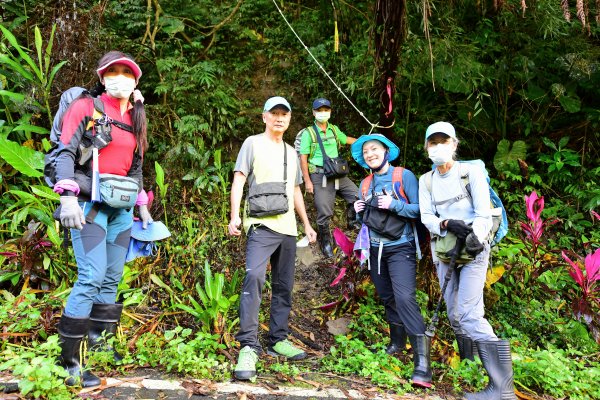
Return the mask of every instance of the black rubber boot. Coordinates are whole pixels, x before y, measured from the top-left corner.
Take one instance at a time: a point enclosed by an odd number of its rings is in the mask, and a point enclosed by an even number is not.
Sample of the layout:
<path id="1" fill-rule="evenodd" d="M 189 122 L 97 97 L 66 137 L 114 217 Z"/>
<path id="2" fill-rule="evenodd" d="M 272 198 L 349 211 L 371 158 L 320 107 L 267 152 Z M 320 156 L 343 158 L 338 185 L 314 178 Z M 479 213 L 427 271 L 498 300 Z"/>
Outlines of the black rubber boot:
<path id="1" fill-rule="evenodd" d="M 459 353 L 461 360 L 468 359 L 474 362 L 477 352 L 477 345 L 469 336 L 465 335 L 458 335 L 457 333 L 456 338 L 459 350 Z"/>
<path id="2" fill-rule="evenodd" d="M 359 221 L 357 220 L 356 215 L 356 211 L 354 210 L 354 206 L 351 202 L 351 204 L 348 204 L 346 212 L 347 222 L 347 229 L 360 229 L 361 225 Z"/>
<path id="3" fill-rule="evenodd" d="M 412 376 L 412 384 L 416 386 L 428 388 L 431 387 L 432 376 L 430 351 L 431 349 L 431 338 L 423 334 L 424 335 L 414 335 L 408 336 L 413 350 L 413 358 L 414 368 Z"/>
<path id="4" fill-rule="evenodd" d="M 399 324 L 389 323 L 390 335 L 390 343 L 386 349 L 386 353 L 391 355 L 402 351 L 406 349 L 406 344 L 407 334 L 403 324 Z"/>
<path id="5" fill-rule="evenodd" d="M 120 319 L 123 308 L 123 303 L 114 304 L 94 303 L 91 310 L 88 337 L 88 350 L 93 351 L 112 352 L 114 356 L 114 360 L 118 362 L 122 360 L 122 356 L 114 350 L 114 348 L 106 342 L 116 334 L 118 323 Z"/>
<path id="6" fill-rule="evenodd" d="M 327 259 L 333 257 L 333 252 L 331 244 L 331 237 L 328 224 L 326 225 L 318 225 L 318 232 L 320 247 L 323 254 Z"/>
<path id="7" fill-rule="evenodd" d="M 65 382 L 67 386 L 74 386 L 80 383 L 82 387 L 89 387 L 98 386 L 102 383 L 100 379 L 85 368 L 80 362 L 82 359 L 80 349 L 82 341 L 88 330 L 89 318 L 73 318 L 63 315 L 60 320 L 58 327 L 59 341 L 61 349 L 61 353 L 59 359 L 59 363 L 70 375 Z"/>
<path id="8" fill-rule="evenodd" d="M 478 352 L 483 365 L 487 372 L 489 377 L 489 382 L 487 387 L 481 392 L 465 394 L 465 398 L 469 400 L 516 400 L 517 398 L 514 392 L 512 363 L 510 347 L 510 342 L 503 340 L 497 341 L 477 341 Z"/>

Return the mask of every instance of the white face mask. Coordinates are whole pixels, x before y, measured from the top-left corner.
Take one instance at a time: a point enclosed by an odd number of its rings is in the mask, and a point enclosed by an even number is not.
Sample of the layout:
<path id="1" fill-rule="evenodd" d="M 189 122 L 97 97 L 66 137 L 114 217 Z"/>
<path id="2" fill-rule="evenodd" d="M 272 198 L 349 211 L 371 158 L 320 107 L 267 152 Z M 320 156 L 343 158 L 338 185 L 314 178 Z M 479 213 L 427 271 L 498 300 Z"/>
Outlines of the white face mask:
<path id="1" fill-rule="evenodd" d="M 427 149 L 429 157 L 435 166 L 446 164 L 445 163 L 449 162 L 453 159 L 454 149 L 454 143 L 445 143 L 441 144 L 438 144 Z"/>
<path id="2" fill-rule="evenodd" d="M 330 118 L 331 112 L 329 111 L 316 111 L 315 114 L 315 118 L 318 122 L 323 123 L 327 122 Z"/>
<path id="3" fill-rule="evenodd" d="M 104 83 L 107 93 L 111 96 L 116 98 L 125 99 L 130 97 L 136 86 L 135 79 L 127 77 L 123 75 L 117 75 L 115 76 L 109 76 L 104 78 Z"/>

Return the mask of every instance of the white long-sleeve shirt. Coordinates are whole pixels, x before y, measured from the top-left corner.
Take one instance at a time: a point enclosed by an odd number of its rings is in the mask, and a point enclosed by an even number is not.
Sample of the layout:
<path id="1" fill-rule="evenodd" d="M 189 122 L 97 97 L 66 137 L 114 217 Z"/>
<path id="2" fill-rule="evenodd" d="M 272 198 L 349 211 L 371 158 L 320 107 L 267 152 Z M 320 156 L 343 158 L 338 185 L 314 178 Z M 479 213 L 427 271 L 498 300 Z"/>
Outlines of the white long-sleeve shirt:
<path id="1" fill-rule="evenodd" d="M 431 194 L 426 186 L 426 174 L 421 176 L 419 182 L 419 202 L 421 214 L 421 220 L 431 233 L 441 236 L 445 236 L 447 231 L 440 229 L 440 224 L 443 220 L 452 219 L 462 220 L 468 224 L 472 224 L 473 231 L 482 243 L 487 239 L 492 227 L 492 221 L 489 190 L 489 185 L 482 169 L 474 165 L 466 163 L 461 164 L 457 161 L 447 173 L 441 175 L 437 168 L 433 172 L 431 179 Z M 464 195 L 460 174 L 465 175 L 468 171 L 471 199 L 467 196 L 455 202 L 451 201 L 443 204 L 435 205 L 433 203 Z"/>

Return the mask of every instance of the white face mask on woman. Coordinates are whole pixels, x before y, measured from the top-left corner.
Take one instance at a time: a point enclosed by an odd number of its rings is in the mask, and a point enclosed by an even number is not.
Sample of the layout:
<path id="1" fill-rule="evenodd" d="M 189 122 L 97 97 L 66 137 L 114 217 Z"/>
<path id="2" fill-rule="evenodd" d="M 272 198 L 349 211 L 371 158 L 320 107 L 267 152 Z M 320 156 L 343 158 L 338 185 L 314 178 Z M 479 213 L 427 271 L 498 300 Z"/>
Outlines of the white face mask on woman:
<path id="1" fill-rule="evenodd" d="M 433 163 L 436 166 L 445 164 L 453 159 L 454 149 L 455 151 L 454 143 L 440 143 L 427 149 L 429 157 Z"/>
<path id="2" fill-rule="evenodd" d="M 109 95 L 113 97 L 122 99 L 129 98 L 136 86 L 135 79 L 127 77 L 123 75 L 117 75 L 115 76 L 106 76 L 104 79 L 104 83 L 106 90 Z"/>
<path id="3" fill-rule="evenodd" d="M 327 122 L 330 118 L 331 112 L 329 111 L 316 111 L 315 114 L 315 118 L 318 122 L 323 123 Z"/>

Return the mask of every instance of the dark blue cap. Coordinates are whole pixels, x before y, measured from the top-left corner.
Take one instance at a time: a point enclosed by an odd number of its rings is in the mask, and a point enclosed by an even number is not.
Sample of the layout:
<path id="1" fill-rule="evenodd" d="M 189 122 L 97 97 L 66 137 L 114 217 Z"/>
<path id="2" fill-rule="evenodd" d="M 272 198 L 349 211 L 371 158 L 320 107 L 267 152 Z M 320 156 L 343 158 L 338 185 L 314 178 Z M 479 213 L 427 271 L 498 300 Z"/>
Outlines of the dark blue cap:
<path id="1" fill-rule="evenodd" d="M 315 110 L 321 107 L 326 107 L 331 108 L 331 104 L 330 101 L 324 98 L 318 98 L 314 100 L 312 107 L 313 110 Z"/>

